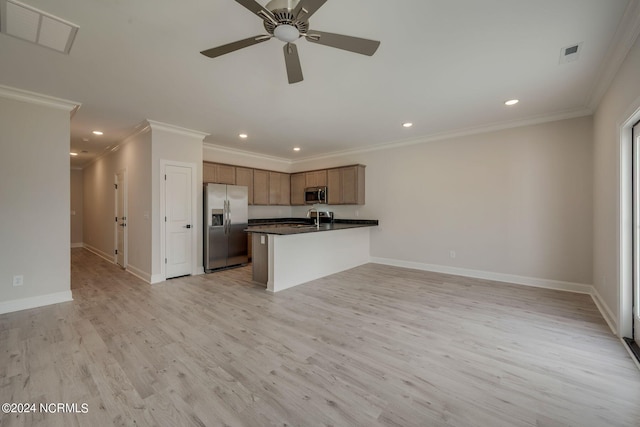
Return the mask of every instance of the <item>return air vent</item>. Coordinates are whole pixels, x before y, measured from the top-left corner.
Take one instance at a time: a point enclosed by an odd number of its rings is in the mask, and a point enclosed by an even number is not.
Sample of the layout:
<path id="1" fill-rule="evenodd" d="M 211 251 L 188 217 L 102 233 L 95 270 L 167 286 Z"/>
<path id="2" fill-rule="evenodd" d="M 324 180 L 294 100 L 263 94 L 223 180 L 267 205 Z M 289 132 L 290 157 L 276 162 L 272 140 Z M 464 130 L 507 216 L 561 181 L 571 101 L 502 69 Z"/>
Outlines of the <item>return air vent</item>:
<path id="1" fill-rule="evenodd" d="M 559 63 L 561 64 L 575 61 L 579 59 L 579 56 L 582 49 L 582 42 L 577 44 L 576 44 L 561 48 L 560 57 Z"/>
<path id="2" fill-rule="evenodd" d="M 15 0 L 0 0 L 0 32 L 27 41 L 67 54 L 69 53 L 79 27 L 76 25 L 22 3 Z"/>

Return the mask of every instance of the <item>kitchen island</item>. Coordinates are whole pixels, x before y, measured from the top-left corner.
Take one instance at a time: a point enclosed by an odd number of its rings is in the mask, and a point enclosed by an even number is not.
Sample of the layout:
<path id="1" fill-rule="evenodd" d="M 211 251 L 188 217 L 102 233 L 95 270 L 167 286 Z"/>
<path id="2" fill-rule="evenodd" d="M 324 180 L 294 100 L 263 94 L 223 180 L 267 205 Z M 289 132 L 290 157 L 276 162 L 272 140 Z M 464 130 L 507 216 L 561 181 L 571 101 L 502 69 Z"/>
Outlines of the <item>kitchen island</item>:
<path id="1" fill-rule="evenodd" d="M 318 227 L 307 222 L 285 223 L 281 222 L 250 224 L 246 231 L 252 234 L 253 281 L 266 285 L 268 291 L 277 292 L 313 280 L 355 267 L 369 262 L 370 228 L 379 225 L 377 220 L 336 220 L 335 222 L 322 224 Z"/>

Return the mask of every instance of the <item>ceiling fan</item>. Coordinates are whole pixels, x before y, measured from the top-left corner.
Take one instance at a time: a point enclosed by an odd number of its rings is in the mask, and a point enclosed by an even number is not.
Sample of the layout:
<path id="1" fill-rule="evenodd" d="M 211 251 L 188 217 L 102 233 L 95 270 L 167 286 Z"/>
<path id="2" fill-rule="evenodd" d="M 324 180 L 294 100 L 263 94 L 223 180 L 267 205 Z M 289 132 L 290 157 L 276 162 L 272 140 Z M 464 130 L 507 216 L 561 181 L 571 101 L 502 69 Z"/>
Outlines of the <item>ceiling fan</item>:
<path id="1" fill-rule="evenodd" d="M 356 37 L 318 31 L 309 29 L 309 19 L 327 0 L 271 0 L 264 8 L 254 0 L 234 0 L 263 20 L 264 27 L 268 34 L 255 36 L 217 47 L 202 51 L 201 54 L 213 58 L 269 40 L 274 37 L 284 42 L 284 55 L 289 84 L 297 83 L 303 80 L 303 75 L 296 45 L 293 42 L 302 37 L 311 42 L 370 56 L 376 52 L 380 42 Z"/>

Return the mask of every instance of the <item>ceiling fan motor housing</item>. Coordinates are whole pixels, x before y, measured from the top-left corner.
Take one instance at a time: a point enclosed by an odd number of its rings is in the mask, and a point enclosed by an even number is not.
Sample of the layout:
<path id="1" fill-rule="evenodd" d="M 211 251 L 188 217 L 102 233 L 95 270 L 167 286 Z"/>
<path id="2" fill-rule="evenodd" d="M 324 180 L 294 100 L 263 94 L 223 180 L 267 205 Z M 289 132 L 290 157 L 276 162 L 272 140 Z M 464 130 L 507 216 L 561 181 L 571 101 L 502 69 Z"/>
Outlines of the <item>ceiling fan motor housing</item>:
<path id="1" fill-rule="evenodd" d="M 277 25 L 269 20 L 264 20 L 264 25 L 265 29 L 269 34 L 274 35 L 275 28 L 281 25 L 289 25 L 296 28 L 300 34 L 306 34 L 309 27 L 308 21 L 296 19 L 292 12 L 298 4 L 299 0 L 272 0 L 264 7 L 272 12 L 278 24 Z"/>

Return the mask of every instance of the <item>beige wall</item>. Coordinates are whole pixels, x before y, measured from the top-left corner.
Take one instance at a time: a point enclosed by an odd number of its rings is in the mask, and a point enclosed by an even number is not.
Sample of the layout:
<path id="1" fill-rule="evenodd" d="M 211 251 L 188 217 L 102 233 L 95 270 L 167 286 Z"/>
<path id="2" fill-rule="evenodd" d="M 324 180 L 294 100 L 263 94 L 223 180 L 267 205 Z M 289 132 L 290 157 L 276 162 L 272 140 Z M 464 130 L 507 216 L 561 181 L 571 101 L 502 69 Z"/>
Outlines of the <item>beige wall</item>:
<path id="1" fill-rule="evenodd" d="M 81 247 L 83 242 L 83 173 L 81 169 L 71 169 L 70 174 L 70 228 L 71 226 L 70 241 L 72 247 Z"/>
<path id="2" fill-rule="evenodd" d="M 638 38 L 610 87 L 602 99 L 594 116 L 594 274 L 594 285 L 611 312 L 616 322 L 620 321 L 621 306 L 619 308 L 621 286 L 619 241 L 620 233 L 620 166 L 621 154 L 620 133 L 622 124 L 640 109 L 640 40 Z"/>
<path id="3" fill-rule="evenodd" d="M 304 170 L 356 163 L 366 164 L 366 206 L 331 207 L 339 218 L 371 218 L 380 220 L 380 226 L 372 232 L 371 255 L 385 262 L 398 261 L 429 269 L 450 269 L 459 273 L 487 272 L 551 281 L 590 285 L 592 281 L 592 123 L 590 116 L 487 133 L 295 164 L 295 170 Z M 294 217 L 306 212 L 306 208 L 293 208 Z M 449 257 L 452 250 L 456 252 L 456 258 Z"/>
<path id="4" fill-rule="evenodd" d="M 5 98 L 3 89 L 0 93 L 0 142 L 2 149 L 0 160 L 0 219 L 0 249 L 0 312 L 12 311 L 71 299 L 70 282 L 70 222 L 69 217 L 70 195 L 70 163 L 69 159 L 70 109 L 57 106 L 47 106 Z M 21 287 L 13 287 L 13 275 L 23 275 L 24 281 Z"/>
<path id="5" fill-rule="evenodd" d="M 120 144 L 117 150 L 101 157 L 84 169 L 83 200 L 84 204 L 83 239 L 86 247 L 110 260 L 114 260 L 115 238 L 115 192 L 114 188 L 115 174 L 125 169 L 127 178 L 126 189 L 127 211 L 127 268 L 134 273 L 146 280 L 150 280 L 152 259 L 151 217 L 152 213 L 151 180 L 151 134 L 148 129 L 128 138 Z"/>

